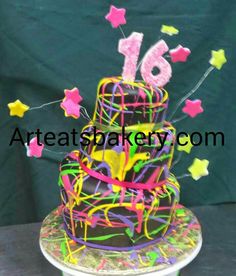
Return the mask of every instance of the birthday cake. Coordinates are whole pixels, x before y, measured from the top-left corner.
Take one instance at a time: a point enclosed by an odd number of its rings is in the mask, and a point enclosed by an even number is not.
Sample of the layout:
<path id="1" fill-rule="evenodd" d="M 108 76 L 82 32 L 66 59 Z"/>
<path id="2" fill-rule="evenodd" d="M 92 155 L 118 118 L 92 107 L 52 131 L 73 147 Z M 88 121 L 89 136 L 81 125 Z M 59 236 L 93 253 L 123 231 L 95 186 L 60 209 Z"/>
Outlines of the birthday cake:
<path id="1" fill-rule="evenodd" d="M 72 152 L 65 157 L 60 166 L 60 173 L 59 182 L 62 201 L 62 214 L 67 235 L 73 240 L 79 244 L 94 248 L 107 250 L 124 251 L 139 249 L 156 242 L 170 230 L 175 219 L 173 214 L 179 199 L 179 185 L 174 175 L 170 173 L 175 141 L 175 129 L 170 123 L 165 121 L 166 113 L 168 106 L 168 92 L 162 88 L 156 88 L 142 81 L 129 82 L 117 77 L 105 78 L 99 83 L 93 119 L 83 128 L 80 149 Z"/>
<path id="2" fill-rule="evenodd" d="M 189 154 L 193 146 L 201 144 L 202 140 L 200 133 L 195 132 L 191 135 L 185 132 L 177 133 L 172 124 L 189 117 L 194 118 L 204 111 L 201 100 L 191 98 L 214 68 L 220 70 L 227 60 L 223 49 L 211 52 L 210 66 L 191 90 L 181 97 L 167 119 L 169 96 L 164 88 L 172 76 L 172 67 L 170 63 L 186 62 L 192 50 L 181 45 L 170 50 L 164 39 L 158 40 L 139 59 L 144 33 L 132 32 L 128 37 L 120 26 L 126 24 L 125 9 L 111 6 L 109 12 L 105 17 L 111 24 L 113 28 L 119 28 L 123 37 L 118 42 L 118 52 L 124 56 L 123 69 L 120 77 L 108 77 L 101 80 L 98 85 L 94 114 L 91 118 L 85 107 L 80 104 L 83 100 L 79 88 L 65 89 L 63 98 L 32 107 L 18 100 L 8 103 L 10 115 L 23 118 L 25 113 L 44 108 L 57 103 L 64 112 L 65 117 L 86 119 L 86 124 L 81 131 L 79 141 L 75 137 L 78 133 L 75 128 L 70 133 L 73 137 L 73 146 L 79 147 L 65 156 L 59 167 L 59 181 L 61 205 L 44 220 L 40 236 L 40 246 L 47 259 L 59 268 L 74 269 L 98 275 L 126 275 L 137 274 L 142 275 L 147 272 L 162 271 L 168 267 L 172 271 L 190 261 L 201 245 L 201 229 L 197 220 L 191 212 L 179 204 L 180 187 L 177 179 L 191 177 L 196 181 L 208 174 L 209 160 L 194 158 L 193 163 L 187 168 L 189 172 L 175 177 L 171 172 L 185 154 Z M 44 134 L 38 129 L 34 132 L 27 132 L 25 145 L 27 157 L 41 158 L 43 154 L 65 154 L 64 151 L 56 152 L 48 148 L 57 142 L 59 146 L 70 146 L 69 133 L 63 131 L 57 135 L 51 131 Z M 179 34 L 179 30 L 173 26 L 161 25 L 161 34 L 171 36 Z M 16 128 L 9 143 L 18 142 L 23 145 L 24 141 L 18 128 Z M 173 118 L 181 106 L 184 115 Z M 193 134 L 199 134 L 199 143 L 194 143 Z M 179 153 L 173 162 L 173 158 L 175 145 Z M 135 80 L 138 70 L 142 80 Z M 155 41 L 156 32 L 149 32 Z"/>
<path id="3" fill-rule="evenodd" d="M 60 168 L 59 184 L 62 201 L 61 211 L 65 230 L 68 237 L 83 248 L 87 247 L 105 250 L 122 251 L 129 251 L 145 248 L 153 244 L 157 244 L 167 235 L 174 232 L 179 199 L 179 185 L 174 175 L 170 173 L 176 140 L 179 142 L 175 129 L 166 119 L 169 98 L 167 91 L 163 88 L 168 82 L 172 75 L 172 68 L 167 58 L 174 62 L 185 62 L 192 51 L 180 45 L 170 51 L 168 46 L 164 40 L 157 41 L 146 53 L 138 65 L 138 60 L 143 38 L 143 33 L 132 32 L 127 38 L 120 27 L 124 38 L 120 39 L 118 45 L 118 52 L 124 56 L 124 65 L 121 77 L 110 77 L 102 79 L 98 86 L 94 115 L 91 119 L 85 109 L 80 104 L 81 99 L 78 89 L 66 90 L 61 106 L 65 112 L 65 116 L 76 118 L 80 117 L 80 108 L 85 114 L 81 113 L 88 122 L 83 129 L 80 136 L 80 148 L 68 154 L 61 163 Z M 180 100 L 171 115 L 170 120 L 181 105 L 185 100 L 185 106 L 181 110 L 192 118 L 203 112 L 200 99 L 192 100 L 188 98 L 195 93 L 205 79 L 214 68 L 220 69 L 226 61 L 223 49 L 212 51 L 211 65 L 193 89 Z M 208 175 L 208 168 L 209 161 L 195 158 L 193 163 L 188 169 L 193 179 L 197 181 L 200 177 Z M 125 16 L 125 9 L 121 9 L 111 6 L 110 11 L 106 18 L 116 28 L 126 23 Z M 184 143 L 177 146 L 177 150 L 190 153 L 192 145 L 188 134 L 186 137 L 180 137 Z M 178 34 L 179 30 L 172 26 L 162 25 L 161 32 L 170 36 Z M 136 73 L 139 68 L 142 80 L 136 81 Z M 154 69 L 159 69 L 156 74 Z"/>

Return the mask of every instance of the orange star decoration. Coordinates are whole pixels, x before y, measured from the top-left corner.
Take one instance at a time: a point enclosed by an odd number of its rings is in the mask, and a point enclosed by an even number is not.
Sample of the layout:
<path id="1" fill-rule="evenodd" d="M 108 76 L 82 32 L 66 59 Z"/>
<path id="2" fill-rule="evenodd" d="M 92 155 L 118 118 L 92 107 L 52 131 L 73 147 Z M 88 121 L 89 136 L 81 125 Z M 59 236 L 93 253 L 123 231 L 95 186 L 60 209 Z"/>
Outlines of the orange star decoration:
<path id="1" fill-rule="evenodd" d="M 8 107 L 10 111 L 10 116 L 17 116 L 21 118 L 23 117 L 25 112 L 29 110 L 30 107 L 26 105 L 19 100 L 15 100 L 17 101 L 8 104 Z"/>

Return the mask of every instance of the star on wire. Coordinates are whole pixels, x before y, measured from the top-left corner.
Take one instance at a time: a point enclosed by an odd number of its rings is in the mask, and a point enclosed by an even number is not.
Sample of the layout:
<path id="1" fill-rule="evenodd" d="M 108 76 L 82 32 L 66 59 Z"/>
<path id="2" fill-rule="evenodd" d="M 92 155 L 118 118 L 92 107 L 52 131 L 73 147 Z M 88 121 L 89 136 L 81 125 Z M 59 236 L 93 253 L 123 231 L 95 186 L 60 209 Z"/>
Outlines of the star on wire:
<path id="1" fill-rule="evenodd" d="M 209 174 L 208 169 L 209 161 L 205 159 L 201 160 L 197 158 L 195 158 L 192 164 L 188 169 L 189 173 L 190 172 L 193 179 L 196 180 L 200 179 L 203 176 L 207 176 Z"/>
<path id="2" fill-rule="evenodd" d="M 42 156 L 42 152 L 44 148 L 44 144 L 40 143 L 38 143 L 37 137 L 35 137 L 30 140 L 29 144 L 28 146 L 26 142 L 25 145 L 25 146 L 27 150 L 27 156 L 29 157 L 33 157 L 40 158 Z"/>
<path id="3" fill-rule="evenodd" d="M 122 8 L 118 8 L 112 5 L 111 4 L 109 13 L 105 16 L 105 19 L 110 22 L 113 28 L 116 28 L 122 25 L 126 24 L 126 20 L 125 16 L 126 12 L 126 9 Z"/>
<path id="4" fill-rule="evenodd" d="M 193 144 L 192 144 L 190 139 L 190 135 L 186 136 L 183 136 L 179 137 L 179 142 L 177 148 L 178 151 L 184 151 L 189 154 L 190 153 L 193 146 Z"/>
<path id="5" fill-rule="evenodd" d="M 16 116 L 21 118 L 23 117 L 25 112 L 29 110 L 30 107 L 26 105 L 19 100 L 14 101 L 16 102 L 12 102 L 8 104 L 8 107 L 10 111 L 10 116 Z"/>
<path id="6" fill-rule="evenodd" d="M 165 34 L 170 35 L 168 36 L 177 35 L 179 32 L 179 30 L 173 26 L 163 25 L 162 26 L 160 31 Z"/>
<path id="7" fill-rule="evenodd" d="M 227 61 L 226 57 L 225 56 L 225 51 L 222 49 L 217 50 L 219 51 L 217 51 L 212 50 L 211 52 L 211 56 L 212 54 L 210 61 L 209 61 L 211 65 L 218 69 L 219 71 L 222 67 L 224 63 L 225 64 Z"/>
<path id="8" fill-rule="evenodd" d="M 63 110 L 64 110 L 66 118 L 67 117 L 73 117 L 74 119 L 78 119 L 80 116 L 80 106 L 72 101 L 71 99 L 65 99 L 60 105 Z"/>
<path id="9" fill-rule="evenodd" d="M 199 114 L 203 112 L 204 110 L 201 105 L 201 100 L 198 99 L 194 100 L 190 100 L 188 98 L 185 102 L 185 106 L 183 107 L 182 111 L 190 116 L 190 117 L 194 118 L 195 117 Z"/>
<path id="10" fill-rule="evenodd" d="M 70 89 L 66 89 L 64 90 L 65 98 L 63 99 L 72 100 L 75 104 L 79 104 L 83 99 L 80 94 L 79 91 L 80 90 L 76 87 L 72 88 L 74 89 L 68 90 Z"/>
<path id="11" fill-rule="evenodd" d="M 189 56 L 191 52 L 189 48 L 183 47 L 182 45 L 178 45 L 175 49 L 171 49 L 169 52 L 171 59 L 171 60 L 173 63 L 178 62 L 186 62 L 188 57 Z"/>

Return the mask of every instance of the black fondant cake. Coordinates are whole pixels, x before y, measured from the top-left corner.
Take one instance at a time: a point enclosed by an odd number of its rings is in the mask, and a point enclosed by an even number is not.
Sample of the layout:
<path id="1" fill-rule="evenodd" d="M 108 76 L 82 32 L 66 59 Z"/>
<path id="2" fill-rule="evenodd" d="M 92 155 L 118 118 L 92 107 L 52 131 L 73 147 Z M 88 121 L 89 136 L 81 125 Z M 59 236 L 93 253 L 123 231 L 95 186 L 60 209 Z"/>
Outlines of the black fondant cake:
<path id="1" fill-rule="evenodd" d="M 179 199 L 179 185 L 175 178 L 169 171 L 172 161 L 175 138 L 175 130 L 171 124 L 165 121 L 165 115 L 168 103 L 168 93 L 162 89 L 156 89 L 142 82 L 127 83 L 118 78 L 105 78 L 99 83 L 94 115 L 92 121 L 84 127 L 81 142 L 81 148 L 67 155 L 61 164 L 59 182 L 61 189 L 64 223 L 68 235 L 75 241 L 81 244 L 96 248 L 119 251 L 140 248 L 153 243 L 170 229 L 173 221 L 172 213 Z"/>

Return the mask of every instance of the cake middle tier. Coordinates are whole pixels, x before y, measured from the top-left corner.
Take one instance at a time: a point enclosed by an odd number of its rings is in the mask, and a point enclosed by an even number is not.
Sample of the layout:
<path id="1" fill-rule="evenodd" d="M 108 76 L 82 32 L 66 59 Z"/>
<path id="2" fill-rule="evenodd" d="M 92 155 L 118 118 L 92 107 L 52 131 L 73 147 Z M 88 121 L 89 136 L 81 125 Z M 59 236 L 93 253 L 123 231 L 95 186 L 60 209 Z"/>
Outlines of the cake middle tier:
<path id="1" fill-rule="evenodd" d="M 129 126 L 134 124 L 149 123 L 160 123 L 165 120 L 166 112 L 168 105 L 168 92 L 162 88 L 154 88 L 141 81 L 131 82 L 127 82 L 118 77 L 111 77 L 109 78 L 105 78 L 101 80 L 98 87 L 95 110 L 94 112 L 93 121 L 99 124 L 115 126 Z"/>
<path id="2" fill-rule="evenodd" d="M 101 130 L 92 125 L 87 125 L 83 130 L 83 138 L 87 140 L 81 140 L 80 157 L 82 162 L 88 167 L 93 170 L 98 171 L 102 174 L 121 181 L 126 181 L 134 183 L 156 183 L 164 180 L 169 177 L 169 169 L 171 165 L 174 150 L 175 134 L 175 129 L 170 123 L 164 122 L 163 127 L 154 131 L 149 130 L 153 128 L 153 124 L 135 125 L 125 128 L 123 127 L 119 128 L 107 129 Z M 114 189 L 118 189 L 120 188 L 115 186 Z"/>

